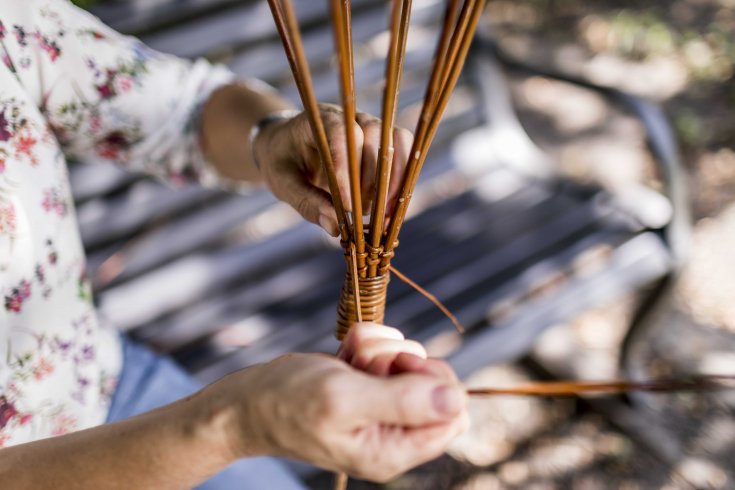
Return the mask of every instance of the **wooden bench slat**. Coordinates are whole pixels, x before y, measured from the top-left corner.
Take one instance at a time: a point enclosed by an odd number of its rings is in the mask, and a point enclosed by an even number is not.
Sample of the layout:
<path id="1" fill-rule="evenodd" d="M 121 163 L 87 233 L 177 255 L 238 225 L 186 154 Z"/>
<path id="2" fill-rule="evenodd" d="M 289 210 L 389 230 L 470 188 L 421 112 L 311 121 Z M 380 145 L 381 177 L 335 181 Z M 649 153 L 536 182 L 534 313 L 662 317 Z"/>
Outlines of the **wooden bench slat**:
<path id="1" fill-rule="evenodd" d="M 91 12 L 99 17 L 108 25 L 118 31 L 128 33 L 138 33 L 164 24 L 173 23 L 211 10 L 222 9 L 244 2 L 242 0 L 126 0 L 125 1 L 103 2 L 96 4 L 91 8 Z"/>
<path id="2" fill-rule="evenodd" d="M 129 282 L 98 295 L 100 312 L 115 323 L 118 328 L 126 330 L 155 319 L 166 311 L 183 307 L 207 289 L 241 276 L 256 275 L 258 269 L 267 266 L 280 258 L 284 264 L 288 255 L 298 257 L 299 250 L 294 248 L 294 242 L 302 243 L 304 253 L 309 252 L 311 242 L 320 242 L 322 238 L 317 229 L 305 224 L 293 228 L 269 240 L 252 245 L 244 245 L 227 251 L 212 258 L 202 254 L 195 254 L 159 268 L 136 281 Z"/>
<path id="3" fill-rule="evenodd" d="M 247 76 L 256 77 L 276 83 L 280 80 L 291 80 L 289 66 L 279 41 L 274 37 L 268 41 L 239 49 L 226 63 L 237 73 Z M 373 48 L 363 48 L 364 45 L 379 36 L 387 34 L 387 19 L 384 5 L 376 3 L 372 9 L 362 11 L 359 16 L 353 17 L 352 35 L 356 53 L 355 62 L 357 68 L 370 61 L 379 61 L 384 64 L 386 59 L 379 53 L 373 53 Z M 302 35 L 305 51 L 312 71 L 319 72 L 327 69 L 331 70 L 335 78 L 333 58 L 334 58 L 333 35 L 330 29 L 306 30 Z M 415 36 L 425 33 L 425 24 L 438 23 L 443 8 L 436 2 L 413 8 L 407 53 L 420 49 L 433 48 L 432 43 L 413 43 Z M 357 77 L 357 90 L 362 88 L 362 80 Z"/>
<path id="4" fill-rule="evenodd" d="M 529 350 L 535 340 L 544 329 L 572 317 L 577 313 L 610 301 L 629 291 L 639 288 L 660 278 L 670 270 L 670 256 L 659 236 L 651 231 L 638 235 L 614 249 L 608 263 L 596 274 L 574 278 L 567 287 L 561 289 L 554 295 L 533 301 L 527 301 L 523 308 L 493 327 L 479 330 L 467 337 L 461 345 L 448 359 L 460 377 L 465 377 L 482 365 L 511 361 Z M 481 298 L 472 305 L 468 305 L 467 314 L 471 313 L 470 308 L 477 310 L 487 307 L 487 303 Z M 433 327 L 425 325 L 427 332 Z"/>
<path id="5" fill-rule="evenodd" d="M 121 271 L 114 281 L 98 291 L 126 282 L 148 271 L 163 265 L 176 258 L 206 246 L 210 246 L 222 241 L 229 232 L 257 216 L 262 212 L 275 205 L 275 199 L 268 193 L 261 191 L 251 196 L 240 196 L 226 195 L 224 199 L 218 199 L 173 220 L 169 220 L 144 235 L 130 241 L 118 250 Z"/>
<path id="6" fill-rule="evenodd" d="M 160 51 L 190 58 L 202 56 L 225 49 L 246 48 L 253 44 L 268 39 L 277 40 L 277 34 L 268 5 L 265 1 L 250 2 L 197 18 L 142 37 L 143 41 L 149 46 Z M 329 17 L 329 2 L 294 2 L 294 8 L 302 27 L 315 23 L 324 23 Z M 373 6 L 377 4 L 368 0 L 353 0 L 353 8 L 358 11 L 365 6 Z"/>
<path id="7" fill-rule="evenodd" d="M 105 164 L 89 164 L 73 163 L 69 169 L 69 177 L 74 197 L 76 204 L 93 198 L 116 191 L 142 178 L 125 171 L 121 168 Z"/>
<path id="8" fill-rule="evenodd" d="M 99 245 L 133 233 L 140 229 L 146 224 L 183 209 L 205 201 L 215 195 L 214 191 L 204 189 L 198 186 L 189 186 L 170 193 L 159 183 L 149 180 L 142 180 L 133 185 L 125 194 L 87 202 L 78 207 L 78 217 L 82 232 L 82 239 L 90 250 Z"/>
<path id="9" fill-rule="evenodd" d="M 241 278 L 243 284 L 235 284 L 225 292 L 204 298 L 196 298 L 196 305 L 173 311 L 167 316 L 132 332 L 136 337 L 151 343 L 164 352 L 170 352 L 181 349 L 203 337 L 217 333 L 223 326 L 238 323 L 244 318 L 255 315 L 266 305 L 279 302 L 317 284 L 323 284 L 332 272 L 339 258 L 339 253 L 331 249 L 321 249 L 296 262 L 292 266 L 284 268 L 262 277 L 253 277 Z M 324 267 L 327 259 L 332 267 Z M 252 281 L 257 281 L 257 287 L 253 286 Z"/>

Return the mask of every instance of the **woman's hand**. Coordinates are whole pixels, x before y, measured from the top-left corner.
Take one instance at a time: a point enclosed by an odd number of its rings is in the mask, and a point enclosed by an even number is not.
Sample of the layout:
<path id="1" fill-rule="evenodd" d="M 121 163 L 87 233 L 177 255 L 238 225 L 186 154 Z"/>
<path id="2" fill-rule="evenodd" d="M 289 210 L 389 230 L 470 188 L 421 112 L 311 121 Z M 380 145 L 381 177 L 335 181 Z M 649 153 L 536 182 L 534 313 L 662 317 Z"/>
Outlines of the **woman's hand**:
<path id="1" fill-rule="evenodd" d="M 302 113 L 294 118 L 270 124 L 260 132 L 254 143 L 254 156 L 259 165 L 262 176 L 274 195 L 293 206 L 306 220 L 319 225 L 335 237 L 338 233 L 337 220 L 329 192 L 328 182 L 323 168 L 306 114 Z M 370 211 L 375 193 L 378 154 L 380 141 L 381 123 L 379 119 L 364 113 L 358 113 L 356 122 L 351 129 L 355 135 L 358 159 L 360 159 L 362 208 L 365 215 Z M 321 113 L 330 145 L 340 192 L 345 210 L 351 210 L 351 203 L 344 119 L 340 109 L 334 105 L 321 104 Z M 395 128 L 394 133 L 394 154 L 391 168 L 387 214 L 395 205 L 414 136 L 406 129 Z"/>
<path id="2" fill-rule="evenodd" d="M 229 431 L 231 446 L 237 456 L 268 454 L 302 459 L 331 470 L 344 471 L 356 477 L 384 482 L 419 464 L 439 456 L 453 438 L 467 427 L 466 396 L 449 367 L 441 361 L 425 359 L 425 352 L 419 344 L 405 340 L 397 330 L 373 324 L 356 325 L 346 339 L 339 357 L 366 371 L 362 372 L 334 357 L 315 354 L 293 354 L 232 375 L 204 390 L 228 406 L 234 430 Z"/>

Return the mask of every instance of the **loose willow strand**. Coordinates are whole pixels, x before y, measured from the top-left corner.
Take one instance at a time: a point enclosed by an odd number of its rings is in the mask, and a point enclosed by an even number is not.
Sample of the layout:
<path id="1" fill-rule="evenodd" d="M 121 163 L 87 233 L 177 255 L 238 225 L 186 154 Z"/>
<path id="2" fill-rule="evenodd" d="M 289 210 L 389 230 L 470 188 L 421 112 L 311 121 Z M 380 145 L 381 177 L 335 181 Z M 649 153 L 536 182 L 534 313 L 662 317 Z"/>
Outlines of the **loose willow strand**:
<path id="1" fill-rule="evenodd" d="M 351 246 L 351 260 L 352 274 L 354 297 L 356 312 L 356 318 L 358 322 L 363 322 L 362 316 L 361 297 L 358 274 L 358 261 L 356 255 L 355 245 L 353 243 Z"/>
<path id="2" fill-rule="evenodd" d="M 461 334 L 465 334 L 465 329 L 456 317 L 448 308 L 431 293 L 426 290 L 415 282 L 399 271 L 391 264 L 388 269 L 399 278 L 417 291 L 425 297 L 439 309 L 452 323 L 457 331 Z"/>
<path id="3" fill-rule="evenodd" d="M 395 246 L 397 237 L 404 219 L 412 194 L 417 182 L 420 171 L 425 161 L 428 148 L 435 134 L 444 111 L 460 74 L 485 4 L 485 0 L 469 1 L 469 22 L 466 29 L 456 38 L 461 45 L 457 57 L 453 60 L 449 79 L 441 91 L 436 106 L 432 112 L 430 121 L 421 135 L 417 135 L 412 148 L 412 152 L 395 211 L 386 235 L 384 248 L 386 252 L 391 252 Z M 388 267 L 387 258 L 381 262 L 381 267 Z M 458 23 L 462 23 L 461 17 Z"/>
<path id="4" fill-rule="evenodd" d="M 343 472 L 340 472 L 335 474 L 333 490 L 347 490 L 348 478 L 349 478 L 347 474 Z"/>
<path id="5" fill-rule="evenodd" d="M 506 395 L 529 396 L 546 396 L 563 397 L 563 396 L 618 394 L 634 391 L 651 392 L 661 392 L 706 391 L 735 388 L 735 376 L 727 375 L 714 375 L 685 379 L 651 380 L 640 382 L 625 380 L 597 381 L 566 381 L 532 382 L 513 387 L 503 388 L 475 388 L 467 389 L 468 395 L 476 397 Z"/>
<path id="6" fill-rule="evenodd" d="M 304 51 L 297 20 L 290 0 L 267 0 L 284 47 L 285 52 L 316 142 L 317 150 L 327 176 L 329 187 L 339 226 L 342 239 L 345 242 L 349 240 L 348 220 L 343 205 L 328 139 L 314 91 L 311 77 Z"/>
<path id="7" fill-rule="evenodd" d="M 352 268 L 353 287 L 357 321 L 362 323 L 362 312 L 359 286 L 357 261 L 355 249 L 355 244 L 353 243 L 350 248 L 351 252 L 351 257 L 350 264 Z M 333 490 L 347 490 L 349 477 L 345 472 L 340 472 L 335 474 Z"/>
<path id="8" fill-rule="evenodd" d="M 393 135 L 400 89 L 401 77 L 410 21 L 412 0 L 394 0 L 391 21 L 389 51 L 386 63 L 386 82 L 383 95 L 381 133 L 376 180 L 376 188 L 371 215 L 370 230 L 370 242 L 373 254 L 377 251 L 380 246 L 384 227 L 388 188 L 394 152 L 394 144 Z M 377 271 L 377 257 L 374 255 L 368 269 L 368 276 L 373 277 Z"/>
<path id="9" fill-rule="evenodd" d="M 335 43 L 338 54 L 340 81 L 342 99 L 345 134 L 352 209 L 353 240 L 356 248 L 357 264 L 360 275 L 365 276 L 365 248 L 362 216 L 361 175 L 356 146 L 354 129 L 356 118 L 353 54 L 352 49 L 350 0 L 331 0 L 331 6 Z"/>

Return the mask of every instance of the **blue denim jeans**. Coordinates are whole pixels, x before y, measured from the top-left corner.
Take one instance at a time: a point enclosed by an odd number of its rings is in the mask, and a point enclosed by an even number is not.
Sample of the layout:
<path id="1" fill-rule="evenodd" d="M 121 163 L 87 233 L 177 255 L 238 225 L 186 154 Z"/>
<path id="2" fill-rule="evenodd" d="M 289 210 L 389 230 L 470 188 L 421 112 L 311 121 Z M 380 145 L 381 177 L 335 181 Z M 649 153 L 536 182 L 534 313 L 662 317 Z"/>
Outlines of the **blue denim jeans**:
<path id="1" fill-rule="evenodd" d="M 148 348 L 123 337 L 124 365 L 106 422 L 113 422 L 145 412 L 185 397 L 200 389 L 201 385 L 170 359 L 156 354 Z M 196 488 L 202 490 L 257 490 L 266 489 L 289 490 L 303 490 L 307 488 L 277 459 L 263 457 L 243 459 L 233 464 Z"/>

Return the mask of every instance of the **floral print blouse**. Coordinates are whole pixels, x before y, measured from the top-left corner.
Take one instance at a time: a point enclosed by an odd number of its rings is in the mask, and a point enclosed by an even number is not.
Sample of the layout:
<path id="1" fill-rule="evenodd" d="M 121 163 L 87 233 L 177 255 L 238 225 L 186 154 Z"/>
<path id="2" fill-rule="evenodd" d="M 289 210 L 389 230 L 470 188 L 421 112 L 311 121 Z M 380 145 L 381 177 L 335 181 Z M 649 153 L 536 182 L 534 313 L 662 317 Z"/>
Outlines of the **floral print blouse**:
<path id="1" fill-rule="evenodd" d="M 200 153 L 195 126 L 197 110 L 213 89 L 233 79 L 230 72 L 202 61 L 190 62 L 154 52 L 133 38 L 120 35 L 65 0 L 0 0 L 0 447 L 56 435 L 104 423 L 122 362 L 120 343 L 115 331 L 99 323 L 93 306 L 67 172 L 67 159 L 86 161 L 110 161 L 177 182 L 193 178 L 206 183 L 217 183 L 217 177 Z"/>

